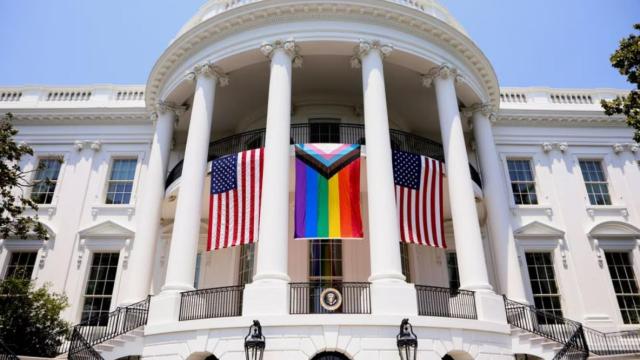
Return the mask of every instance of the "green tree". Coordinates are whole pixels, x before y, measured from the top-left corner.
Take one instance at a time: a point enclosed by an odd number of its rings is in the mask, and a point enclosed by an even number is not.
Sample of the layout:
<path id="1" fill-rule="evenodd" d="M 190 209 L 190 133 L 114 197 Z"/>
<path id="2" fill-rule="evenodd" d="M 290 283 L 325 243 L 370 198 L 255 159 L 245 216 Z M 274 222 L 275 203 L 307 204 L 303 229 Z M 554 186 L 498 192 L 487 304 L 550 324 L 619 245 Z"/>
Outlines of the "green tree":
<path id="1" fill-rule="evenodd" d="M 29 182 L 28 173 L 22 171 L 19 162 L 24 155 L 33 155 L 33 151 L 29 146 L 15 143 L 14 137 L 19 132 L 13 125 L 12 121 L 13 117 L 11 113 L 7 113 L 0 120 L 0 238 L 5 238 L 12 236 L 19 238 L 25 238 L 31 235 L 41 239 L 49 239 L 45 228 L 38 220 L 37 213 L 34 217 L 24 215 L 24 211 L 28 209 L 38 210 L 38 206 L 34 201 L 25 195 L 25 189 L 31 186 Z"/>
<path id="2" fill-rule="evenodd" d="M 9 278 L 0 282 L 0 333 L 0 339 L 14 352 L 19 355 L 46 357 L 53 357 L 57 356 L 57 350 L 69 333 L 69 324 L 60 318 L 60 314 L 68 305 L 66 297 L 62 295 L 51 293 L 47 287 L 35 288 L 32 282 L 23 279 Z"/>
<path id="3" fill-rule="evenodd" d="M 640 59 L 640 36 L 631 33 L 627 38 L 622 39 L 618 48 L 610 58 L 611 63 L 614 68 L 618 69 L 621 75 L 626 76 L 628 82 L 636 86 L 628 95 L 623 97 L 619 96 L 615 99 L 609 101 L 603 100 L 601 103 L 607 115 L 624 114 L 628 125 L 635 129 L 634 141 L 640 142 L 640 85 L 639 81 Z M 640 23 L 634 25 L 634 29 L 640 30 Z"/>

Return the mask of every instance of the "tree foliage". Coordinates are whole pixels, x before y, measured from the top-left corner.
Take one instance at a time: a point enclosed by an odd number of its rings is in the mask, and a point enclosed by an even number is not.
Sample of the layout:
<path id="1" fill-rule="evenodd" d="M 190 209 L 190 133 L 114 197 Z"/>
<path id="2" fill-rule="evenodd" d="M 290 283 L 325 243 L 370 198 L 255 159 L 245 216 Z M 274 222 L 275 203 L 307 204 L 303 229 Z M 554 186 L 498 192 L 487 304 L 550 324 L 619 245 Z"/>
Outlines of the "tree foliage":
<path id="1" fill-rule="evenodd" d="M 41 239 L 47 239 L 48 235 L 45 228 L 38 220 L 37 214 L 33 216 L 25 216 L 24 211 L 28 209 L 38 210 L 38 206 L 35 202 L 25 195 L 25 190 L 30 186 L 27 172 L 22 171 L 19 163 L 21 158 L 26 155 L 33 155 L 33 150 L 25 144 L 17 144 L 14 139 L 18 132 L 12 124 L 12 115 L 8 112 L 0 121 L 0 238 L 6 238 L 10 237 L 25 238 L 31 235 Z"/>
<path id="2" fill-rule="evenodd" d="M 57 350 L 69 333 L 69 324 L 60 318 L 60 314 L 69 305 L 65 296 L 49 292 L 48 287 L 34 288 L 32 281 L 16 278 L 8 278 L 0 282 L 0 334 L 0 338 L 15 354 L 42 357 L 53 357 L 57 356 Z"/>
<path id="3" fill-rule="evenodd" d="M 611 63 L 614 68 L 618 69 L 621 75 L 626 76 L 628 82 L 636 87 L 626 96 L 617 98 L 609 101 L 603 99 L 601 103 L 607 115 L 624 114 L 628 125 L 635 129 L 634 141 L 640 142 L 640 85 L 639 81 L 640 61 L 640 36 L 631 33 L 627 38 L 622 39 L 618 48 L 610 58 Z M 634 29 L 640 30 L 640 23 L 634 25 Z"/>

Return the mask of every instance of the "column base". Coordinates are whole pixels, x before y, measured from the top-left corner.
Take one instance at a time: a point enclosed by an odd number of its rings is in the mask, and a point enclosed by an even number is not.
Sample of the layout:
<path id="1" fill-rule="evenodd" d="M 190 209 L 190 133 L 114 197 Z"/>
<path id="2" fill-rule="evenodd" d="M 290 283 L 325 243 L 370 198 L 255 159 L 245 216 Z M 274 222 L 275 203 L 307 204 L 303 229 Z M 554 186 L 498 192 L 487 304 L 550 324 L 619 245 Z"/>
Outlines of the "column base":
<path id="1" fill-rule="evenodd" d="M 262 279 L 246 285 L 243 294 L 243 316 L 285 315 L 289 315 L 289 282 L 279 279 Z"/>
<path id="2" fill-rule="evenodd" d="M 417 316 L 418 312 L 417 307 L 417 300 L 416 291 L 414 285 L 398 280 L 390 280 L 380 281 L 381 280 L 372 282 L 371 287 L 371 296 L 372 314 L 380 315 Z"/>
<path id="3" fill-rule="evenodd" d="M 475 297 L 476 307 L 478 316 L 478 320 L 500 323 L 507 323 L 504 301 L 503 297 L 491 291 L 475 291 Z"/>
<path id="4" fill-rule="evenodd" d="M 181 296 L 180 292 L 174 291 L 164 291 L 157 295 L 152 297 L 151 298 L 149 308 L 148 325 L 154 325 L 168 323 L 174 323 L 179 321 L 179 317 L 181 301 Z"/>

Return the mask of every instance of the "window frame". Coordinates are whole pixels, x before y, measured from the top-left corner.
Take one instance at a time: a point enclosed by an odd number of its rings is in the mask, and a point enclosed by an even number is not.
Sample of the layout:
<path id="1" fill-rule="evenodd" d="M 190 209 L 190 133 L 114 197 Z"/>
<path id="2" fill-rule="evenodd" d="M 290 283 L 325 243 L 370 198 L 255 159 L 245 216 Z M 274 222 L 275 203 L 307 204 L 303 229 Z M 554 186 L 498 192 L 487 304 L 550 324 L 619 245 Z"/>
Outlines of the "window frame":
<path id="1" fill-rule="evenodd" d="M 595 250 L 601 266 L 606 272 L 606 280 L 607 286 L 611 295 L 610 300 L 613 312 L 613 317 L 620 331 L 628 330 L 637 328 L 639 324 L 625 324 L 623 320 L 621 312 L 617 302 L 617 298 L 606 260 L 605 252 L 628 252 L 630 257 L 631 264 L 635 274 L 638 285 L 640 288 L 640 251 L 639 247 L 640 243 L 640 239 L 636 239 L 631 237 L 627 238 L 618 239 L 603 236 L 592 239 L 597 241 L 595 244 Z"/>
<path id="2" fill-rule="evenodd" d="M 119 256 L 111 303 L 109 311 L 113 311 L 119 302 L 120 298 L 120 288 L 123 272 L 127 266 L 128 259 L 131 246 L 131 239 L 135 238 L 135 233 L 126 236 L 112 235 L 84 235 L 80 234 L 80 242 L 77 257 L 78 269 L 83 274 L 77 284 L 74 292 L 75 296 L 69 296 L 69 298 L 75 298 L 81 300 L 74 303 L 81 304 L 75 308 L 75 318 L 77 323 L 81 319 L 84 302 L 84 294 L 89 276 L 92 257 L 94 253 L 107 252 L 118 252 Z"/>
<path id="3" fill-rule="evenodd" d="M 84 308 L 87 297 L 86 292 L 88 285 L 91 270 L 94 258 L 96 254 L 117 254 L 118 258 L 116 265 L 116 273 L 114 277 L 112 291 L 110 297 L 110 304 L 107 313 L 113 311 L 117 305 L 117 297 L 120 283 L 120 279 L 123 263 L 123 253 L 115 249 L 105 249 L 103 250 L 97 249 L 92 250 L 87 258 L 87 263 L 85 267 L 85 275 L 80 294 L 81 299 L 78 306 L 79 316 L 79 321 L 82 322 L 82 317 L 84 312 Z M 102 326 L 98 324 L 96 325 L 91 325 L 97 327 Z M 94 298 L 97 296 L 90 296 Z"/>
<path id="4" fill-rule="evenodd" d="M 5 279 L 12 253 L 17 252 L 37 252 L 33 270 L 30 279 L 35 281 L 38 277 L 39 271 L 43 267 L 46 254 L 46 241 L 43 240 L 6 239 L 8 240 L 0 240 L 0 279 Z M 54 235 L 50 235 L 50 240 L 46 240 L 50 242 Z"/>
<path id="5" fill-rule="evenodd" d="M 558 292 L 551 294 L 537 294 L 540 295 L 549 295 L 551 296 L 558 297 L 561 315 L 555 314 L 553 315 L 566 318 L 565 308 L 563 298 L 564 300 L 563 292 L 558 281 L 557 260 L 555 252 L 549 249 L 545 250 L 529 249 L 523 252 L 523 256 L 522 258 L 528 282 L 528 287 L 530 299 L 530 304 L 535 305 L 536 294 L 533 293 L 531 274 L 529 270 L 530 266 L 526 258 L 526 254 L 549 254 L 554 277 L 553 279 Z M 544 325 L 554 325 L 548 323 Z M 545 280 L 549 281 L 547 276 Z M 545 309 L 539 309 L 544 311 Z"/>
<path id="6" fill-rule="evenodd" d="M 547 198 L 542 185 L 542 180 L 538 175 L 537 166 L 541 161 L 536 150 L 532 149 L 529 151 L 501 151 L 498 148 L 499 155 L 502 165 L 502 175 L 505 182 L 506 189 L 505 190 L 509 195 L 509 206 L 512 211 L 516 209 L 551 209 L 550 205 L 546 202 L 542 200 Z M 529 160 L 535 186 L 538 202 L 539 203 L 534 205 L 518 204 L 515 203 L 515 197 L 511 188 L 511 182 L 507 160 Z"/>
<path id="7" fill-rule="evenodd" d="M 140 174 L 140 168 L 143 160 L 139 153 L 130 153 L 126 154 L 122 153 L 123 154 L 112 154 L 109 157 L 109 163 L 106 174 L 104 178 L 101 199 L 101 206 L 112 207 L 135 207 L 137 190 Z M 114 164 L 118 160 L 136 160 L 136 162 L 133 179 L 131 180 L 132 186 L 130 198 L 128 203 L 118 204 L 111 204 L 107 203 L 107 196 L 112 173 Z"/>
<path id="8" fill-rule="evenodd" d="M 457 253 L 455 249 L 451 249 L 453 250 L 447 250 L 446 249 L 444 258 L 445 268 L 447 279 L 447 287 L 451 289 L 455 289 L 451 287 L 451 283 L 452 281 L 449 263 L 449 258 L 452 254 L 455 256 L 456 260 L 456 265 L 458 276 L 457 283 L 458 281 L 458 286 L 456 290 L 460 288 L 461 283 L 459 273 L 459 266 L 457 257 Z"/>
<path id="9" fill-rule="evenodd" d="M 53 192 L 51 192 L 51 198 L 50 202 L 45 202 L 41 203 L 35 202 L 39 205 L 50 206 L 54 204 L 54 200 L 57 198 L 59 191 L 58 191 L 61 178 L 64 161 L 64 157 L 62 156 L 50 154 L 45 156 L 41 155 L 36 157 L 35 166 L 32 171 L 31 179 L 28 196 L 31 201 L 34 193 L 34 189 L 36 185 L 36 178 L 38 174 L 39 170 L 40 163 L 43 161 L 52 160 L 59 160 L 59 167 L 54 187 Z M 49 192 L 45 192 L 44 194 L 49 194 Z"/>
<path id="10" fill-rule="evenodd" d="M 47 147 L 43 149 L 38 149 L 34 148 L 34 155 L 26 157 L 20 161 L 20 167 L 23 172 L 27 173 L 29 184 L 33 184 L 36 176 L 38 164 L 41 159 L 60 159 L 61 163 L 55 188 L 52 197 L 51 203 L 47 204 L 38 204 L 38 214 L 48 214 L 49 217 L 54 214 L 59 200 L 60 189 L 64 179 L 66 168 L 66 164 L 69 159 L 69 151 L 58 151 L 56 147 Z M 25 197 L 30 199 L 31 197 L 33 187 L 29 186 L 25 191 Z M 28 209 L 25 213 L 29 214 L 33 210 Z"/>
<path id="11" fill-rule="evenodd" d="M 615 197 L 615 193 L 612 184 L 610 180 L 611 178 L 608 172 L 608 163 L 604 156 L 600 157 L 591 155 L 584 155 L 576 154 L 575 158 L 576 162 L 575 163 L 581 179 L 582 181 L 582 191 L 584 195 L 585 200 L 588 207 L 607 207 L 616 206 Z M 592 204 L 590 198 L 589 193 L 587 189 L 587 182 L 582 171 L 582 168 L 580 164 L 581 161 L 594 161 L 599 163 L 602 172 L 605 178 L 605 181 L 597 183 L 606 183 L 609 199 L 610 204 Z"/>
<path id="12" fill-rule="evenodd" d="M 311 140 L 312 132 L 312 125 L 329 124 L 334 124 L 338 126 L 338 136 L 339 138 L 337 143 L 340 143 L 342 140 L 342 135 L 340 131 L 340 124 L 342 123 L 342 119 L 338 117 L 324 116 L 312 116 L 307 118 L 307 124 L 309 127 L 309 133 L 308 138 L 310 143 L 326 143 L 326 141 L 315 142 Z"/>
<path id="13" fill-rule="evenodd" d="M 533 156 L 529 157 L 520 155 L 518 156 L 505 156 L 504 161 L 504 165 L 506 174 L 507 184 L 511 197 L 511 201 L 513 206 L 520 207 L 537 207 L 541 205 L 537 174 L 536 173 L 534 163 L 533 165 L 534 160 Z M 527 161 L 528 163 L 532 178 L 536 199 L 536 204 L 518 204 L 515 200 L 515 195 L 512 188 L 513 184 L 510 173 L 509 168 L 509 160 L 516 161 Z"/>
<path id="14" fill-rule="evenodd" d="M 530 252 L 547 252 L 551 253 L 553 266 L 558 294 L 560 294 L 560 306 L 566 316 L 564 311 L 567 307 L 565 296 L 563 273 L 564 268 L 563 249 L 564 238 L 555 236 L 548 236 L 544 235 L 537 238 L 516 238 L 518 258 L 519 265 L 525 282 L 525 291 L 527 299 L 530 304 L 534 304 L 534 299 L 531 287 L 531 280 L 526 261 L 526 257 L 525 253 Z"/>
<path id="15" fill-rule="evenodd" d="M 308 241 L 307 250 L 307 263 L 308 267 L 307 274 L 308 281 L 311 283 L 329 284 L 334 283 L 342 283 L 345 277 L 344 258 L 344 240 L 340 239 L 314 239 Z M 332 275 L 329 280 L 323 277 L 325 276 L 315 276 L 311 275 L 312 271 L 312 246 L 319 241 L 339 242 L 340 250 L 340 261 L 341 275 L 337 276 Z"/>

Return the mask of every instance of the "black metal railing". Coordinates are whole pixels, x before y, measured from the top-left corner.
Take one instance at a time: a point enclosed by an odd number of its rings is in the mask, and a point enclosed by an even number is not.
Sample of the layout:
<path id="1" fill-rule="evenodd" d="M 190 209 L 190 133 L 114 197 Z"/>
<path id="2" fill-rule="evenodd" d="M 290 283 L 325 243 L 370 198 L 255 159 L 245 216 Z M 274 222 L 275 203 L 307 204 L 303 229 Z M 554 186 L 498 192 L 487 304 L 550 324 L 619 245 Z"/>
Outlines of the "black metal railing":
<path id="1" fill-rule="evenodd" d="M 241 316 L 242 312 L 243 292 L 245 286 L 229 286 L 227 287 L 209 288 L 183 292 L 181 294 L 181 300 L 179 318 L 180 321 L 201 319 L 226 317 Z"/>
<path id="2" fill-rule="evenodd" d="M 415 285 L 417 296 L 418 310 L 418 314 L 424 316 L 429 316 L 471 319 L 477 319 L 475 299 L 475 295 L 473 291 L 464 290 L 441 287 L 419 285 Z"/>
<path id="3" fill-rule="evenodd" d="M 19 360 L 19 359 L 16 355 L 7 345 L 3 343 L 1 339 L 0 340 L 0 360 Z"/>
<path id="4" fill-rule="evenodd" d="M 329 283 L 315 282 L 307 282 L 303 283 L 290 283 L 290 314 L 371 314 L 371 306 L 370 283 L 364 282 L 333 282 Z M 339 304 L 334 310 L 323 305 L 321 299 L 323 292 L 328 289 L 334 289 L 338 291 L 341 298 L 341 304 L 339 300 L 334 304 Z M 334 305 L 325 301 L 324 305 Z"/>
<path id="5" fill-rule="evenodd" d="M 554 357 L 553 360 L 586 360 L 589 356 L 588 350 L 582 350 L 580 347 L 580 343 L 584 338 L 584 334 L 582 326 L 580 326 L 574 333 L 569 340 Z"/>
<path id="6" fill-rule="evenodd" d="M 514 326 L 540 336 L 562 344 L 565 355 L 571 353 L 573 357 L 581 354 L 585 356 L 589 354 L 589 349 L 582 324 L 578 322 L 560 317 L 554 314 L 537 309 L 533 306 L 510 300 L 505 297 L 504 299 L 507 322 Z"/>
<path id="7" fill-rule="evenodd" d="M 640 330 L 636 330 L 619 332 L 604 333 L 584 326 L 584 331 L 590 351 L 595 354 L 603 356 L 625 354 L 640 354 Z"/>
<path id="8" fill-rule="evenodd" d="M 103 315 L 90 318 L 73 327 L 70 342 L 62 346 L 61 353 L 68 351 L 68 359 L 101 359 L 93 349 L 93 346 L 121 335 L 147 324 L 150 296 L 144 300 L 125 307 L 118 307 L 113 311 Z M 65 349 L 66 345 L 69 349 Z"/>
<path id="9" fill-rule="evenodd" d="M 311 124 L 292 124 L 290 131 L 290 144 L 296 144 L 314 142 L 336 142 L 366 145 L 364 125 L 343 123 L 337 124 L 337 132 L 333 134 L 318 134 L 311 130 Z M 208 159 L 212 160 L 221 156 L 232 154 L 247 150 L 264 147 L 265 129 L 257 129 L 226 137 L 212 142 L 209 144 Z M 390 129 L 391 149 L 424 155 L 444 162 L 444 153 L 442 145 L 429 139 L 399 130 Z M 167 187 L 180 177 L 182 172 L 182 160 L 170 171 L 165 183 Z M 481 177 L 475 168 L 470 165 L 471 176 L 473 181 L 481 187 Z"/>

